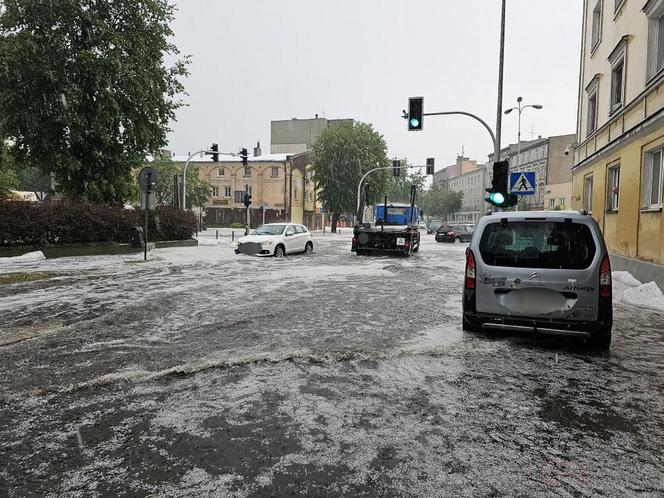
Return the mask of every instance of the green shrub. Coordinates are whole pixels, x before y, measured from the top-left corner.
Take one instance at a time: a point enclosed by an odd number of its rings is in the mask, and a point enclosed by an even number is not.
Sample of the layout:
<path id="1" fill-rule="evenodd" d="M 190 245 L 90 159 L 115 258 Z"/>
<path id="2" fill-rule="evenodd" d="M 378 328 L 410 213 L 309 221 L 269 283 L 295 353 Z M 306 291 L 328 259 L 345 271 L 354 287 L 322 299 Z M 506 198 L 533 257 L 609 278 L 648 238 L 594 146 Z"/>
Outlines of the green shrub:
<path id="1" fill-rule="evenodd" d="M 9 201 L 0 203 L 0 246 L 24 246 L 57 245 L 77 243 L 106 242 L 128 243 L 134 226 L 144 226 L 144 212 L 140 210 L 127 210 L 120 207 L 69 202 L 58 202 L 43 204 L 36 204 Z M 155 211 L 149 213 L 149 224 L 148 237 L 150 241 L 165 240 L 182 240 L 191 238 L 196 229 L 197 223 L 196 216 L 191 212 L 178 210 L 168 207 L 158 207 Z"/>

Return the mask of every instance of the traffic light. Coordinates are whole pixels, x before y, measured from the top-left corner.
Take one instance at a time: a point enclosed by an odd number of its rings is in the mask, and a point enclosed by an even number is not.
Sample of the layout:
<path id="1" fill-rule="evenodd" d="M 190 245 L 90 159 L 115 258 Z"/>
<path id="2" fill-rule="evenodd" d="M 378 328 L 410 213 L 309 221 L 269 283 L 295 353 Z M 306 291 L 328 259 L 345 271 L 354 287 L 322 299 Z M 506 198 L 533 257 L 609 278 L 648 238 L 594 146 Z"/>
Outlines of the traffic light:
<path id="1" fill-rule="evenodd" d="M 250 193 L 245 193 L 244 196 L 243 200 L 243 204 L 247 207 L 249 207 L 252 203 L 251 198 L 252 200 L 252 195 L 248 194 Z"/>
<path id="2" fill-rule="evenodd" d="M 497 207 L 507 207 L 514 204 L 508 204 L 508 201 L 511 201 L 513 196 L 508 193 L 508 178 L 509 166 L 508 161 L 499 161 L 493 163 L 493 170 L 492 187 L 485 189 L 490 195 L 484 200 Z"/>
<path id="3" fill-rule="evenodd" d="M 213 143 L 211 146 L 211 151 L 213 151 L 212 156 L 212 161 L 214 162 L 218 162 L 219 160 L 219 154 L 217 153 L 219 149 L 218 150 L 218 145 L 217 143 Z"/>
<path id="4" fill-rule="evenodd" d="M 435 159 L 433 158 L 427 158 L 426 163 L 426 174 L 428 175 L 432 175 L 434 174 L 435 166 Z"/>
<path id="5" fill-rule="evenodd" d="M 421 131 L 423 127 L 423 97 L 410 97 L 409 100 L 408 123 L 408 131 Z"/>
<path id="6" fill-rule="evenodd" d="M 242 148 L 240 152 L 240 154 L 242 158 L 242 163 L 245 168 L 248 164 L 248 155 L 247 150 L 246 148 Z"/>
<path id="7" fill-rule="evenodd" d="M 393 176 L 397 177 L 400 176 L 400 160 L 393 160 L 392 162 Z"/>

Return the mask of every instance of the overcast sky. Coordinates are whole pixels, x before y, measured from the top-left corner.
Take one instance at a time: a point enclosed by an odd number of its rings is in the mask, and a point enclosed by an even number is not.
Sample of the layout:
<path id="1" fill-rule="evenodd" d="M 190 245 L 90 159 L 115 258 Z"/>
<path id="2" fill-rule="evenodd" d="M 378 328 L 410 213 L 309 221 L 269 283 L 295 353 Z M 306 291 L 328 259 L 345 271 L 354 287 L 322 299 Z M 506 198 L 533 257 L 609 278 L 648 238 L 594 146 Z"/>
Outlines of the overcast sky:
<path id="1" fill-rule="evenodd" d="M 401 114 L 409 96 L 424 96 L 425 112 L 460 110 L 476 113 L 495 128 L 500 17 L 500 0 L 189 0 L 177 2 L 178 10 L 174 24 L 175 42 L 183 54 L 192 55 L 191 76 L 185 81 L 187 106 L 179 110 L 169 138 L 171 151 L 182 154 L 219 142 L 221 151 L 236 151 L 243 145 L 250 150 L 259 139 L 265 152 L 269 152 L 270 120 L 313 117 L 317 113 L 328 118 L 351 118 L 370 123 L 387 141 L 389 156 L 405 157 L 421 165 L 426 157 L 435 157 L 437 169 L 453 162 L 464 147 L 466 156 L 484 162 L 492 148 L 490 137 L 481 125 L 465 117 L 427 117 L 422 132 L 408 132 Z M 563 134 L 575 132 L 582 6 L 581 0 L 507 0 L 507 13 L 504 109 L 516 105 L 516 97 L 523 96 L 524 102 L 544 105 L 544 110 L 526 109 L 522 115 L 522 138 Z M 504 116 L 502 146 L 517 142 L 517 115 Z"/>

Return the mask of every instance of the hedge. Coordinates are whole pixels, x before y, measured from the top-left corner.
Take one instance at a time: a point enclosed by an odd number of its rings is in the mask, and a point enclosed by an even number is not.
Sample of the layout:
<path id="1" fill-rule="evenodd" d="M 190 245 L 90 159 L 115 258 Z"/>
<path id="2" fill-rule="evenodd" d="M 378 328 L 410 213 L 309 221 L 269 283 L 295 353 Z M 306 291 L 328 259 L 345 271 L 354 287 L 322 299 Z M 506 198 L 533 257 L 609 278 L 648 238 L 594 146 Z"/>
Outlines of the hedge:
<path id="1" fill-rule="evenodd" d="M 35 204 L 23 202 L 6 201 L 0 203 L 0 246 L 34 246 L 100 242 L 112 242 L 125 243 L 129 242 L 134 226 L 144 226 L 144 213 L 141 209 L 129 210 L 113 206 L 68 202 L 57 202 L 41 204 Z M 193 213 L 166 207 L 159 207 L 154 211 L 149 213 L 149 224 L 148 237 L 150 241 L 169 240 L 182 240 L 191 238 L 197 228 L 197 219 Z"/>

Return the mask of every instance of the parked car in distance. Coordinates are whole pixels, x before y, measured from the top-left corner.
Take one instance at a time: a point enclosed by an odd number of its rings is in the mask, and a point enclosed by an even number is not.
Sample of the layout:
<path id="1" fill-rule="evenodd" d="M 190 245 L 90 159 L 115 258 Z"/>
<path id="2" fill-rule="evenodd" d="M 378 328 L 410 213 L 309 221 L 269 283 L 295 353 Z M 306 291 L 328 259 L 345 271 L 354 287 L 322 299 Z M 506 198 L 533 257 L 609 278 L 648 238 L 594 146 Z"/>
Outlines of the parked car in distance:
<path id="1" fill-rule="evenodd" d="M 421 221 L 418 224 L 418 229 L 422 230 L 426 230 L 427 228 L 427 226 L 425 222 Z"/>
<path id="2" fill-rule="evenodd" d="M 479 222 L 476 233 L 466 253 L 466 267 L 463 294 L 463 330 L 508 330 L 580 337 L 597 347 L 606 348 L 610 347 L 612 328 L 612 282 L 610 260 L 602 234 L 595 220 L 583 212 L 563 211 L 545 212 L 501 212 L 485 216 Z"/>
<path id="3" fill-rule="evenodd" d="M 461 225 L 442 225 L 436 233 L 435 238 L 436 242 L 444 242 L 453 243 L 470 242 L 474 233 L 469 231 L 467 226 Z"/>
<path id="4" fill-rule="evenodd" d="M 441 222 L 434 221 L 430 221 L 427 227 L 427 234 L 435 234 L 441 226 Z"/>
<path id="5" fill-rule="evenodd" d="M 241 253 L 250 255 L 284 257 L 286 254 L 297 253 L 309 253 L 313 252 L 313 242 L 311 234 L 304 225 L 288 223 L 272 223 L 260 226 L 248 235 L 237 240 L 235 251 L 236 255 Z"/>

